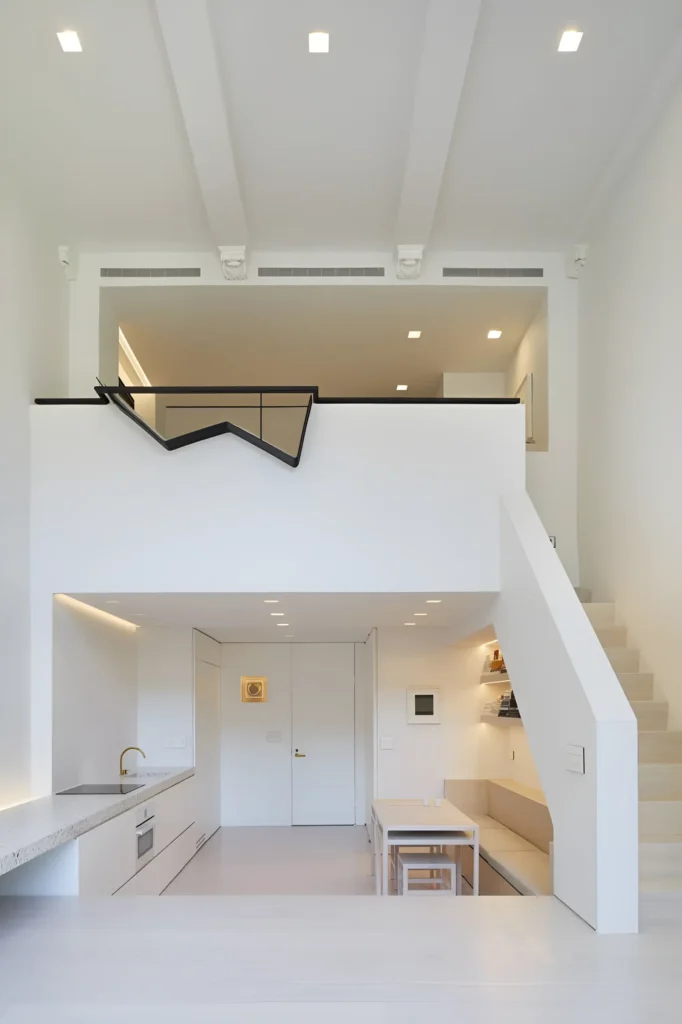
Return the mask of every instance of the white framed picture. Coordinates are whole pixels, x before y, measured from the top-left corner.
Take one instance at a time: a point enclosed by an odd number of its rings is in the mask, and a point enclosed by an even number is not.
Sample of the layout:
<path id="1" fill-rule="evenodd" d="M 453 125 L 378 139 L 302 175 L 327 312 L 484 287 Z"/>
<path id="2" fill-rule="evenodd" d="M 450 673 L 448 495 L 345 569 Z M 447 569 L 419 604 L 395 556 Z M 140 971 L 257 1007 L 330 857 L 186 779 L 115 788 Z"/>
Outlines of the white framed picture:
<path id="1" fill-rule="evenodd" d="M 432 687 L 410 687 L 407 691 L 407 724 L 429 725 L 434 724 L 440 724 L 440 689 Z"/>

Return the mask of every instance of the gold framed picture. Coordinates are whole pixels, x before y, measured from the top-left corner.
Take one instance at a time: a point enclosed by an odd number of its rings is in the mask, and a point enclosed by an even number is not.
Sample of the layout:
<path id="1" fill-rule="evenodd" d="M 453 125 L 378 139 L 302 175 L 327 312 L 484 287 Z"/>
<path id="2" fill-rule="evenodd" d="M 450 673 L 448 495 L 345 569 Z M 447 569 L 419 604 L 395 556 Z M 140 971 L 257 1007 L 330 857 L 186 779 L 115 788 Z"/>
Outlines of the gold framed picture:
<path id="1" fill-rule="evenodd" d="M 244 703 L 267 702 L 267 677 L 257 677 L 241 676 L 241 701 Z"/>

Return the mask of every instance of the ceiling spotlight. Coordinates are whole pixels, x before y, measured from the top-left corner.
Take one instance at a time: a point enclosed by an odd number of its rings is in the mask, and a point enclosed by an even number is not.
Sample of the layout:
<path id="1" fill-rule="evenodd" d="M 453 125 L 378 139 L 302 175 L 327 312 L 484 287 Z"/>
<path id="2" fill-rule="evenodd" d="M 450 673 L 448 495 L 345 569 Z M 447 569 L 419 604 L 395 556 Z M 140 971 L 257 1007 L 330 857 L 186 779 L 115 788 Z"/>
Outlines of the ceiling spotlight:
<path id="1" fill-rule="evenodd" d="M 423 617 L 428 615 L 428 613 L 424 612 L 418 612 L 412 614 L 416 617 Z"/>
<path id="2" fill-rule="evenodd" d="M 329 33 L 320 31 L 309 32 L 309 53 L 329 53 Z"/>
<path id="3" fill-rule="evenodd" d="M 76 31 L 70 30 L 66 30 L 56 33 L 61 47 L 64 52 L 82 52 L 82 46 Z"/>
<path id="4" fill-rule="evenodd" d="M 276 625 L 279 627 L 289 627 L 290 624 L 288 623 L 277 623 Z"/>
<path id="5" fill-rule="evenodd" d="M 408 333 L 408 339 L 419 339 L 421 336 L 421 330 L 409 330 Z"/>
<path id="6" fill-rule="evenodd" d="M 294 635 L 292 634 L 287 634 L 286 633 L 285 638 L 294 638 Z"/>
<path id="7" fill-rule="evenodd" d="M 414 626 L 417 624 L 414 622 L 405 622 L 404 625 L 407 626 Z"/>
<path id="8" fill-rule="evenodd" d="M 273 617 L 283 617 L 284 615 L 284 613 L 276 612 L 272 612 L 269 614 Z"/>
<path id="9" fill-rule="evenodd" d="M 427 599 L 425 603 L 430 604 L 442 603 L 442 599 Z"/>
<path id="10" fill-rule="evenodd" d="M 488 339 L 499 339 L 502 335 L 502 330 L 490 330 L 487 335 Z"/>
<path id="11" fill-rule="evenodd" d="M 105 603 L 109 605 L 116 605 L 120 604 L 120 601 L 113 599 L 109 600 L 108 599 Z"/>
<path id="12" fill-rule="evenodd" d="M 558 48 L 558 52 L 576 52 L 580 45 L 584 32 L 573 29 L 569 29 L 564 31 L 561 37 Z"/>
<path id="13" fill-rule="evenodd" d="M 279 599 L 264 599 L 264 603 L 272 604 L 277 603 L 279 603 Z"/>
<path id="14" fill-rule="evenodd" d="M 397 391 L 407 391 L 408 389 L 408 385 L 404 384 L 398 384 L 396 388 Z"/>

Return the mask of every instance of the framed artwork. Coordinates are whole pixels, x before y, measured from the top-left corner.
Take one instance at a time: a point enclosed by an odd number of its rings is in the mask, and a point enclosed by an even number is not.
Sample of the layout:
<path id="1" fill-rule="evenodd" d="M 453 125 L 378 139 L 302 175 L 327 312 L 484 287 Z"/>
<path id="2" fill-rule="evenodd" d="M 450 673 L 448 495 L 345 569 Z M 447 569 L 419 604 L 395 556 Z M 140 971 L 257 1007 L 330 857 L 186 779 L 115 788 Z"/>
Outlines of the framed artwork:
<path id="1" fill-rule="evenodd" d="M 407 723 L 412 724 L 426 725 L 433 724 L 440 724 L 440 689 L 431 687 L 412 687 L 407 689 Z"/>
<path id="2" fill-rule="evenodd" d="M 245 703 L 267 702 L 267 677 L 257 677 L 241 676 L 241 701 Z"/>
<path id="3" fill-rule="evenodd" d="M 533 374 L 530 373 L 525 376 L 516 392 L 514 397 L 519 398 L 525 409 L 525 426 L 526 444 L 535 444 L 534 431 L 533 404 Z"/>

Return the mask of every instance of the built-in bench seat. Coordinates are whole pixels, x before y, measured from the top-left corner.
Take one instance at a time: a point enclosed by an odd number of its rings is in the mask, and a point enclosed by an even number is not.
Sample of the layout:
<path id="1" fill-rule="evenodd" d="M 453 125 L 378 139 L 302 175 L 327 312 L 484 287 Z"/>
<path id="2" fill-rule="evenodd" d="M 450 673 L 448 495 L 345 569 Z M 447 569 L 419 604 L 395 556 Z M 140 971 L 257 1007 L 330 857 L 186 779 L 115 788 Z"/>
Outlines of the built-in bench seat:
<path id="1" fill-rule="evenodd" d="M 480 825 L 480 890 L 482 895 L 549 895 L 553 892 L 549 851 L 553 836 L 551 820 L 545 798 L 541 791 L 504 779 L 489 780 L 446 780 L 445 785 L 445 796 Z M 473 851 L 467 847 L 462 857 L 462 872 L 464 879 L 471 881 Z"/>

